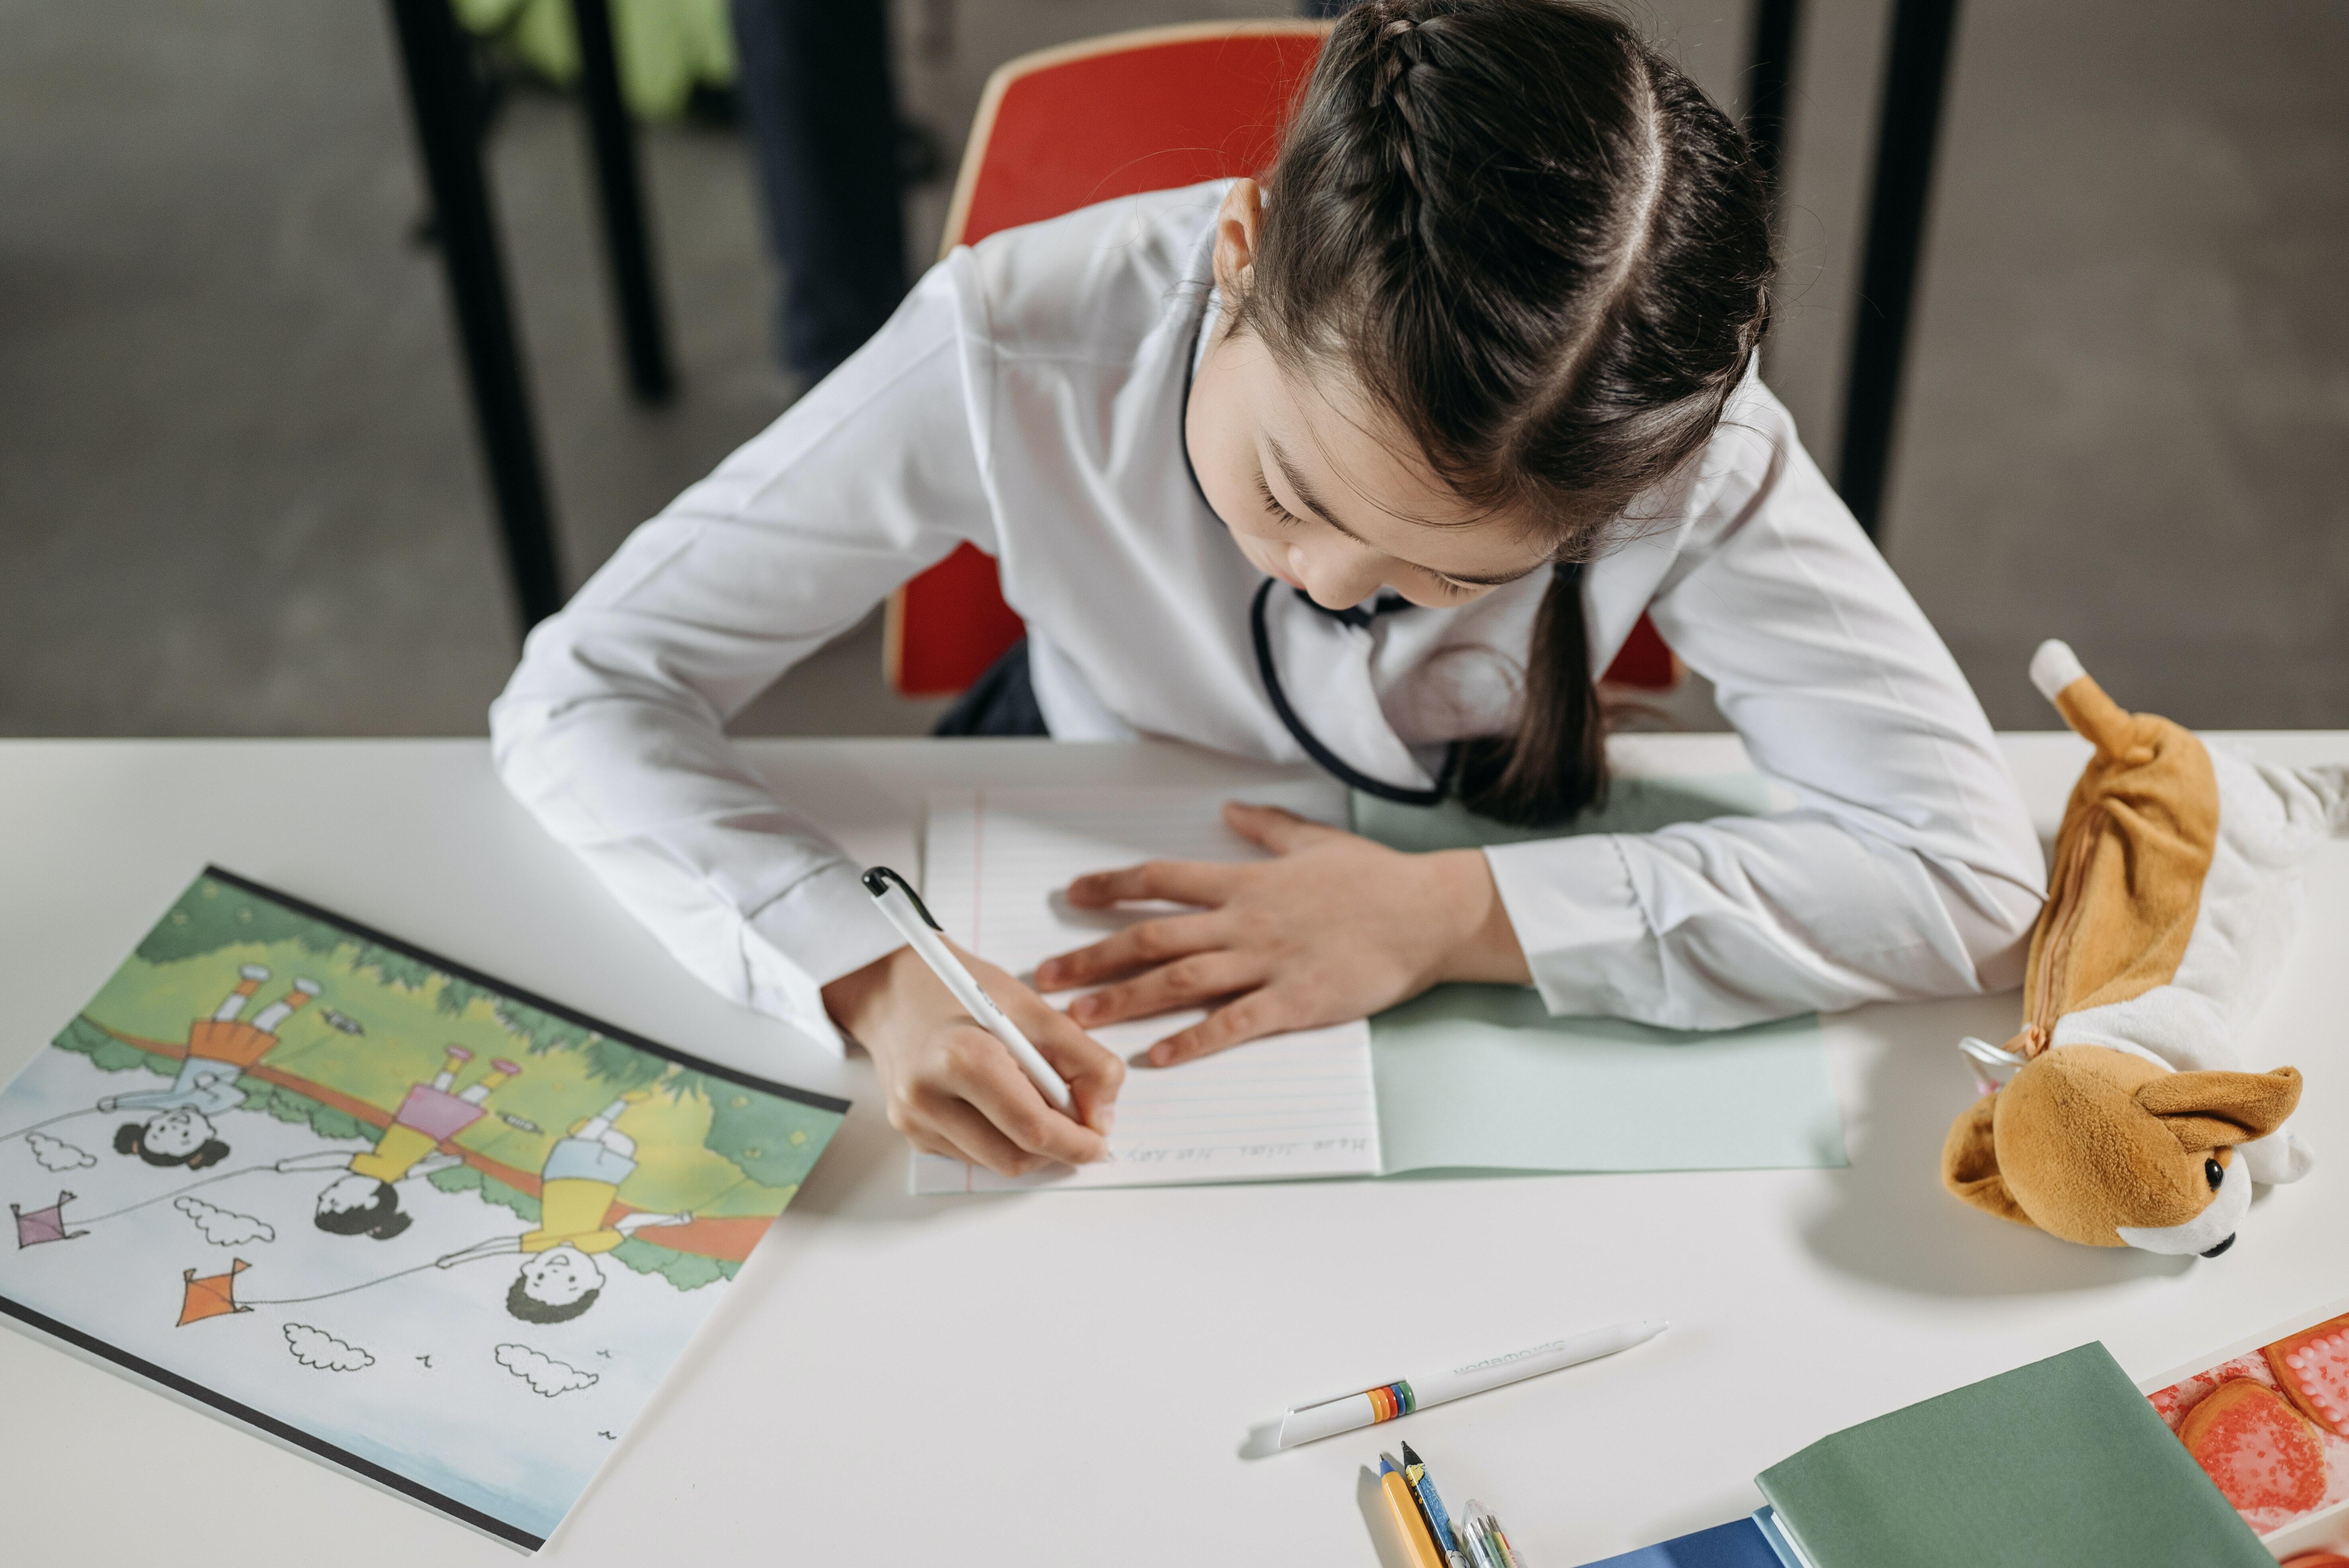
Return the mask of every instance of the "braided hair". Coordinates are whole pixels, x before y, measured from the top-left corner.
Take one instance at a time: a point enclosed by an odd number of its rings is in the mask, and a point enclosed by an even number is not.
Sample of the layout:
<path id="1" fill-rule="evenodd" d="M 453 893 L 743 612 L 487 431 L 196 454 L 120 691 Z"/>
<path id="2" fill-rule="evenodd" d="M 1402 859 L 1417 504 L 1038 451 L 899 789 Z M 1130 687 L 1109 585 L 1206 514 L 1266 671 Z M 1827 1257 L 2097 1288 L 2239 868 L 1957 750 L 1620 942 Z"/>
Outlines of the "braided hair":
<path id="1" fill-rule="evenodd" d="M 1578 567 L 1617 540 L 1633 503 L 1682 470 L 1710 440 L 1764 335 L 1772 264 L 1764 178 L 1743 135 L 1696 86 L 1614 16 L 1563 0 L 1367 0 L 1337 23 L 1307 84 L 1272 171 L 1250 282 L 1234 311 L 1288 375 L 1345 374 L 1413 438 L 1435 475 L 1481 512 L 1521 517 L 1558 564 L 1536 621 L 1517 730 L 1464 747 L 1455 786 L 1465 804 L 1486 816 L 1533 826 L 1568 819 L 1604 790 L 1604 743 L 1581 610 Z"/>

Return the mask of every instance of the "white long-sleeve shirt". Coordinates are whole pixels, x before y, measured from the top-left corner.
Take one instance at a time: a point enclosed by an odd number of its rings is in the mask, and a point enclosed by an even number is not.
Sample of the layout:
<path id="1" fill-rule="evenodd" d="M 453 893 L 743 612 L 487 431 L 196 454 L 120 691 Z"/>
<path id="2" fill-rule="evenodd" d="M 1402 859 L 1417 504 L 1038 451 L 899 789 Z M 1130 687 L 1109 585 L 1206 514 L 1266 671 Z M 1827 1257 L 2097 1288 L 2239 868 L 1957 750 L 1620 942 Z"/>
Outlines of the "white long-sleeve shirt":
<path id="1" fill-rule="evenodd" d="M 1037 698 L 1058 739 L 1167 737 L 1257 759 L 1304 761 L 1259 677 L 1247 611 L 1261 582 L 1197 490 L 1183 444 L 1183 409 L 1206 318 L 1217 183 L 1117 201 L 959 248 L 931 271 L 872 343 L 631 537 L 562 613 L 538 626 L 491 720 L 502 779 L 695 974 L 732 998 L 836 1044 L 818 989 L 899 945 L 835 843 L 759 781 L 721 732 L 728 717 L 909 578 L 968 541 L 999 560 L 1006 601 L 1027 620 Z M 1486 851 L 1502 899 L 1549 1009 L 1714 1027 L 1802 1011 L 2009 987 L 2044 889 L 2040 851 L 1982 710 L 1940 641 L 1801 448 L 1784 406 L 1753 379 L 1692 469 L 1640 507 L 1633 539 L 1586 569 L 1582 585 L 1592 669 L 1608 665 L 1644 609 L 1686 664 L 1707 677 L 1758 769 L 1792 788 L 1794 810 L 1629 835 L 1565 837 Z M 1268 621 L 1281 684 L 1304 725 L 1352 767 L 1402 786 L 1425 786 L 1447 740 L 1507 730 L 1546 573 L 1454 609 L 1417 608 L 1351 628 L 1275 591 Z"/>

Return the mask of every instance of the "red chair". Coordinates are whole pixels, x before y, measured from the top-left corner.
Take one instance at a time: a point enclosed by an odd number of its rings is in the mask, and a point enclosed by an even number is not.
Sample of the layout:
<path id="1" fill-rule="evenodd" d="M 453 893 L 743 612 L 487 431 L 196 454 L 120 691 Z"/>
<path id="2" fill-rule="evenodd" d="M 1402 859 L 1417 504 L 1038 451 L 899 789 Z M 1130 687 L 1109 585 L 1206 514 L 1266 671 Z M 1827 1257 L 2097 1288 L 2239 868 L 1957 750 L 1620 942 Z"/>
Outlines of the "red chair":
<path id="1" fill-rule="evenodd" d="M 1266 20 L 1200 23 L 1125 32 L 1038 52 L 1005 63 L 990 77 L 974 123 L 946 223 L 942 253 L 1009 227 L 1046 219 L 1116 197 L 1260 171 L 1271 163 L 1288 112 L 1317 57 L 1328 23 Z M 905 696 L 929 696 L 961 693 L 1024 634 L 1022 623 L 1002 600 L 994 560 L 967 544 L 896 590 L 888 603 L 885 630 L 885 672 L 891 687 Z M 1676 683 L 1675 661 L 1644 618 L 1607 678 L 1625 684 L 1661 689 Z"/>

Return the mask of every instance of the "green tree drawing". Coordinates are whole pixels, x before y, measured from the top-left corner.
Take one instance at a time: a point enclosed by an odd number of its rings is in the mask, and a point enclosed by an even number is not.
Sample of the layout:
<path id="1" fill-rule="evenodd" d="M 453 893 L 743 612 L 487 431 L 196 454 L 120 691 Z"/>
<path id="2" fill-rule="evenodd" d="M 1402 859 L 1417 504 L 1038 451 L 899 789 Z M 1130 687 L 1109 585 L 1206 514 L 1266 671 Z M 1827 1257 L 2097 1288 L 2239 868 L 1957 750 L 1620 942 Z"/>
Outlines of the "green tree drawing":
<path id="1" fill-rule="evenodd" d="M 715 1082 L 706 1085 L 712 1107 L 712 1120 L 705 1145 L 734 1163 L 750 1179 L 771 1188 L 790 1189 L 802 1182 L 836 1118 L 828 1112 Z"/>
<path id="2" fill-rule="evenodd" d="M 104 1071 L 112 1072 L 144 1068 L 169 1078 L 173 1069 L 146 1051 L 126 1044 L 86 1016 L 77 1015 L 51 1041 L 56 1047 L 88 1056 L 94 1066 Z"/>
<path id="3" fill-rule="evenodd" d="M 204 876 L 199 878 L 138 945 L 137 956 L 150 963 L 162 964 L 206 954 L 237 944 L 292 941 L 317 954 L 328 954 L 351 940 L 337 928 L 293 912 L 269 900 Z"/>

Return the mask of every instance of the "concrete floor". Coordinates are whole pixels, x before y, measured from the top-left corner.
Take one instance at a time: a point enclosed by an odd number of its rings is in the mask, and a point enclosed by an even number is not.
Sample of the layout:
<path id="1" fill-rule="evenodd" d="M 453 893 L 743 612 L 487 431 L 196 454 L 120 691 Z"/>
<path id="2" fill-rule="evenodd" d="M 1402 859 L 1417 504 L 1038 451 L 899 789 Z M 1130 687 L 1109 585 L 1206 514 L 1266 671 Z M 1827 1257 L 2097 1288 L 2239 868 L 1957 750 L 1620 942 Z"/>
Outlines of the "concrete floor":
<path id="1" fill-rule="evenodd" d="M 382 9 L 290 0 L 0 0 L 0 734 L 475 734 L 515 643 L 433 256 L 407 240 L 421 204 Z M 1965 8 L 1885 546 L 2004 725 L 2048 723 L 2021 669 L 2039 636 L 2067 635 L 2124 700 L 2207 726 L 2349 726 L 2349 498 L 2333 471 L 2349 448 L 2349 15 L 2337 5 L 1978 1 Z M 785 407 L 798 390 L 768 362 L 771 290 L 741 143 L 727 130 L 659 127 L 645 138 L 656 237 L 686 395 L 651 414 L 620 394 L 575 113 L 559 98 L 514 98 L 492 139 L 492 170 L 571 581 L 582 579 L 636 522 Z M 1764 365 L 1831 470 L 1887 0 L 1814 0 L 1806 7 L 1779 323 Z M 904 104 L 957 147 L 988 69 L 1022 50 L 1121 27 L 1281 7 L 1204 0 L 896 0 Z M 794 672 L 742 717 L 745 733 L 886 733 L 922 729 L 936 709 L 885 694 L 870 625 Z M 1714 95 L 1734 105 L 1744 47 L 1744 5 L 1655 0 L 1634 12 Z M 914 251 L 933 253 L 946 192 L 935 185 L 912 198 Z"/>

